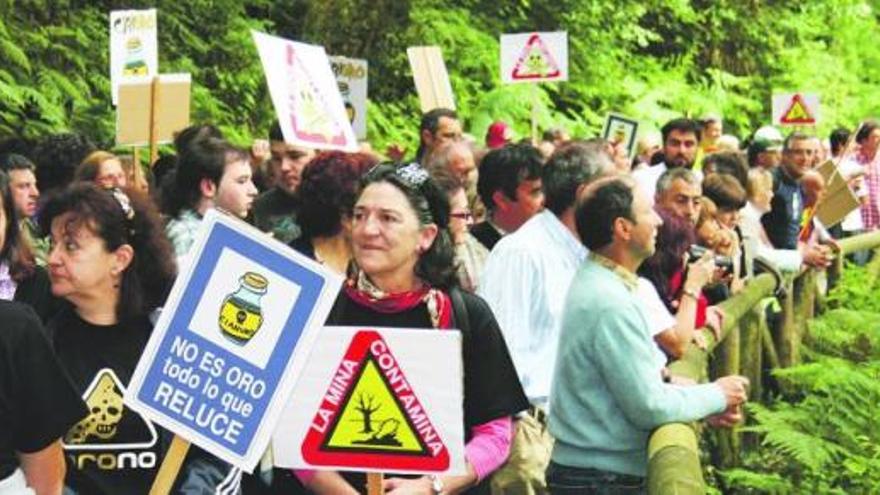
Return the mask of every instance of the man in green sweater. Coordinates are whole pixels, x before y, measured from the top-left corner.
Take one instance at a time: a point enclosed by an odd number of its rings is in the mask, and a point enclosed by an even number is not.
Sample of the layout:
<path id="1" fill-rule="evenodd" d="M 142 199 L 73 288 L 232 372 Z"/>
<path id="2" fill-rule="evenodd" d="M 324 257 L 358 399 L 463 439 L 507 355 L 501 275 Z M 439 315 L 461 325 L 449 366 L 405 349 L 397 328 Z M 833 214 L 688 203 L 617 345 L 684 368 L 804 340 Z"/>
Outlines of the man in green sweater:
<path id="1" fill-rule="evenodd" d="M 548 485 L 552 494 L 611 493 L 644 493 L 648 436 L 653 429 L 664 423 L 694 421 L 714 414 L 716 423 L 730 425 L 739 420 L 739 405 L 746 400 L 747 378 L 729 375 L 709 384 L 683 386 L 665 383 L 655 353 L 646 315 L 636 295 L 638 266 L 654 252 L 656 232 L 661 220 L 651 207 L 649 198 L 630 178 L 615 177 L 598 181 L 585 190 L 576 212 L 578 234 L 591 253 L 577 272 L 567 295 L 550 402 L 549 430 L 556 440 L 547 472 Z"/>

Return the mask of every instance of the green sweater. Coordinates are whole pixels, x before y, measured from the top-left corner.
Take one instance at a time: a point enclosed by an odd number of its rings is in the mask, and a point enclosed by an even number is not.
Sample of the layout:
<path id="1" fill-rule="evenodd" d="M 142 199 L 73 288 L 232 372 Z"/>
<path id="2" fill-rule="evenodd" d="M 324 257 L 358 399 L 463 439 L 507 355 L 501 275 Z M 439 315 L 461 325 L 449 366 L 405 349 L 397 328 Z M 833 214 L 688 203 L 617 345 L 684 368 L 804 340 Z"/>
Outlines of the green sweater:
<path id="1" fill-rule="evenodd" d="M 725 410 L 725 399 L 719 386 L 712 384 L 681 386 L 664 383 L 653 355 L 654 342 L 649 331 L 646 315 L 634 293 L 630 291 L 620 275 L 589 258 L 579 269 L 567 295 L 550 403 L 549 430 L 556 440 L 551 459 L 560 465 L 596 469 L 637 476 L 645 476 L 647 467 L 647 441 L 651 430 L 665 423 L 693 421 Z"/>

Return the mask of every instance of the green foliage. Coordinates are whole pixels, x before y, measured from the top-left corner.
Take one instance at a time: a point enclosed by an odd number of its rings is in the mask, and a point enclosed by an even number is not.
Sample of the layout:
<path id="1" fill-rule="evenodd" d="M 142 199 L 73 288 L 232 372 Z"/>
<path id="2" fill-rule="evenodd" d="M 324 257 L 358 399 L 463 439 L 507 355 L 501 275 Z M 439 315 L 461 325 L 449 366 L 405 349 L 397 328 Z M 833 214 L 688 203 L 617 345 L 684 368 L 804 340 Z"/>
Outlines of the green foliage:
<path id="1" fill-rule="evenodd" d="M 786 90 L 818 91 L 822 99 L 822 134 L 839 125 L 853 127 L 858 120 L 880 111 L 880 54 L 864 48 L 877 45 L 880 29 L 875 3 L 862 0 L 784 0 L 769 2 L 722 0 L 624 0 L 606 3 L 581 0 L 443 0 L 347 0 L 274 2 L 269 0 L 193 0 L 188 2 L 134 0 L 124 8 L 158 7 L 161 71 L 189 71 L 193 77 L 192 120 L 214 122 L 239 145 L 266 134 L 275 116 L 249 31 L 255 29 L 325 46 L 328 53 L 368 59 L 370 67 L 369 139 L 377 151 L 394 142 L 415 150 L 419 112 L 405 50 L 409 46 L 436 44 L 442 47 L 459 111 L 469 131 L 480 140 L 491 120 L 506 119 L 522 137 L 530 134 L 533 111 L 540 130 L 560 124 L 582 138 L 598 134 L 606 114 L 614 110 L 640 119 L 645 130 L 654 129 L 673 116 L 722 113 L 727 130 L 745 137 L 758 126 L 769 122 L 771 92 Z M 109 146 L 113 141 L 115 112 L 109 102 L 108 57 L 108 12 L 122 5 L 113 0 L 78 1 L 0 0 L 0 136 L 38 137 L 51 132 L 73 130 L 88 133 L 96 142 Z M 569 82 L 541 85 L 500 85 L 497 38 L 501 33 L 561 29 L 569 33 Z"/>
<path id="2" fill-rule="evenodd" d="M 742 430 L 759 434 L 762 448 L 746 455 L 743 469 L 730 470 L 720 473 L 725 486 L 732 491 L 748 493 L 816 493 L 867 494 L 880 492 L 880 417 L 877 413 L 880 399 L 880 313 L 850 309 L 863 303 L 862 296 L 877 293 L 878 283 L 862 274 L 866 271 L 855 267 L 845 272 L 841 283 L 830 296 L 846 307 L 829 311 L 811 323 L 809 340 L 804 354 L 809 359 L 805 364 L 773 371 L 783 393 L 771 405 L 751 404 L 747 408 L 754 423 Z M 847 295 L 857 295 L 847 300 Z"/>

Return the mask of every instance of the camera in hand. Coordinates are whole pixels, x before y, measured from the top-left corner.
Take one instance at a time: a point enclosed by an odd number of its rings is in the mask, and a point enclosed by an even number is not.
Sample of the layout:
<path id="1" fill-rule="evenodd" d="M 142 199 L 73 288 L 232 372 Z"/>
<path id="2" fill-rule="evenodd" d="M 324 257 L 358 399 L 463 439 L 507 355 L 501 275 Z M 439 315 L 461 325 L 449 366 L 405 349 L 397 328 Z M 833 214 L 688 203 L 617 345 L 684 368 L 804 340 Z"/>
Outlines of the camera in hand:
<path id="1" fill-rule="evenodd" d="M 709 249 L 700 245 L 692 244 L 688 250 L 688 264 L 692 263 L 700 259 Z M 720 255 L 716 254 L 714 257 L 715 266 L 722 268 L 726 271 L 732 271 L 733 267 L 733 260 L 728 256 Z"/>

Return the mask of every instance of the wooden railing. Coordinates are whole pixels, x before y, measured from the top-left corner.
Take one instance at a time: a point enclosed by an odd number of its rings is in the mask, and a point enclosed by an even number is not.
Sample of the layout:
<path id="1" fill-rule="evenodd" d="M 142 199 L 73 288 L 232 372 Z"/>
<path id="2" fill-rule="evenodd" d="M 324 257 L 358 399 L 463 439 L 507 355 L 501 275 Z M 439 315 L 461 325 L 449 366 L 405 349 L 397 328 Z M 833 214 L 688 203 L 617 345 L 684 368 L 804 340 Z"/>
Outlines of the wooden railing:
<path id="1" fill-rule="evenodd" d="M 791 366 L 800 362 L 800 342 L 823 294 L 817 288 L 817 278 L 821 275 L 812 269 L 778 280 L 773 275 L 764 273 L 751 280 L 743 291 L 720 305 L 725 314 L 720 341 L 716 343 L 709 332 L 705 332 L 708 342 L 706 351 L 691 345 L 683 357 L 670 365 L 671 373 L 701 382 L 718 376 L 738 374 L 748 377 L 751 383 L 749 394 L 750 400 L 759 400 L 763 395 L 762 385 L 765 381 L 763 370 Z M 705 494 L 706 486 L 702 474 L 698 444 L 700 425 L 677 423 L 660 426 L 651 434 L 648 449 L 648 494 Z M 834 279 L 841 269 L 843 257 L 847 254 L 863 250 L 876 250 L 874 260 L 866 269 L 880 275 L 880 231 L 840 240 L 841 252 L 834 266 L 823 277 Z M 737 465 L 741 436 L 734 430 L 718 430 L 716 434 L 716 448 L 712 455 L 713 465 L 723 468 Z M 779 316 L 772 326 L 768 326 L 766 315 L 768 303 Z"/>

